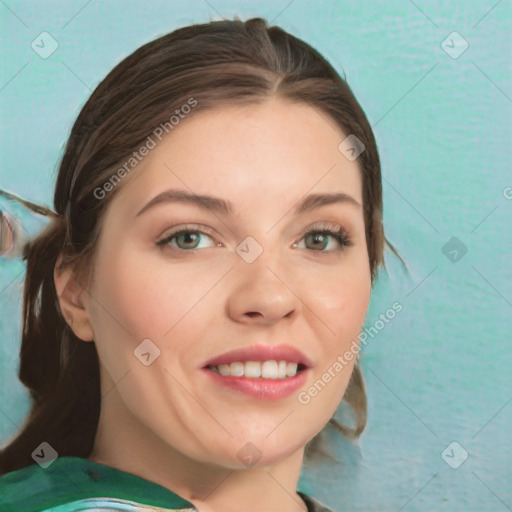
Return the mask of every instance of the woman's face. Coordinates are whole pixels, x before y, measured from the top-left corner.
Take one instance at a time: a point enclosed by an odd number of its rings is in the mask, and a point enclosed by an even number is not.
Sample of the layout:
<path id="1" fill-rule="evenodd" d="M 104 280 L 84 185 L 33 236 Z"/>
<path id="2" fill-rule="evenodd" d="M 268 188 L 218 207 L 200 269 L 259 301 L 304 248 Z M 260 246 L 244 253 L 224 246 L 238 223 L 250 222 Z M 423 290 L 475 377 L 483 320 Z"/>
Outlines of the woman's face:
<path id="1" fill-rule="evenodd" d="M 332 120 L 307 105 L 273 99 L 257 106 L 223 108 L 201 112 L 183 121 L 141 161 L 127 178 L 107 209 L 98 245 L 86 309 L 101 363 L 103 408 L 111 408 L 106 421 L 131 422 L 135 431 L 153 433 L 159 442 L 197 461 L 219 463 L 233 468 L 251 464 L 268 464 L 300 450 L 329 420 L 342 398 L 355 360 L 340 360 L 361 331 L 370 296 L 371 284 L 362 205 L 362 184 L 357 162 L 348 160 L 337 148 L 347 135 L 338 130 Z M 173 200 L 171 193 L 211 196 L 202 206 L 195 201 Z M 317 194 L 340 194 L 341 200 L 324 204 L 310 199 Z M 307 366 L 293 377 L 294 363 Z M 305 233 L 326 228 L 334 234 Z M 222 201 L 231 205 L 231 211 L 220 206 Z M 336 230 L 347 232 L 337 241 Z M 175 232 L 184 229 L 188 232 L 172 237 Z M 254 377 L 262 370 L 265 378 Z"/>

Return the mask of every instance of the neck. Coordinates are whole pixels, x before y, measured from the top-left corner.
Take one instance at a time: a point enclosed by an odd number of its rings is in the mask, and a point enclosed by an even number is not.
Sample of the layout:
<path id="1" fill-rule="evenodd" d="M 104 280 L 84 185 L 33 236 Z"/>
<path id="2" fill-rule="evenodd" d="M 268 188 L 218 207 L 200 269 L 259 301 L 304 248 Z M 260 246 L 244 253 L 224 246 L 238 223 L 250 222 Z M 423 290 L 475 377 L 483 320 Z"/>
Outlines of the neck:
<path id="1" fill-rule="evenodd" d="M 277 462 L 266 466 L 238 469 L 196 460 L 177 450 L 158 437 L 128 411 L 114 387 L 108 394 L 108 401 L 102 400 L 99 422 L 94 447 L 89 459 L 138 476 L 162 486 L 193 504 L 199 512 L 265 512 L 305 512 L 307 507 L 296 491 L 304 453 L 304 447 Z M 115 427 L 120 424 L 124 425 L 122 429 Z"/>

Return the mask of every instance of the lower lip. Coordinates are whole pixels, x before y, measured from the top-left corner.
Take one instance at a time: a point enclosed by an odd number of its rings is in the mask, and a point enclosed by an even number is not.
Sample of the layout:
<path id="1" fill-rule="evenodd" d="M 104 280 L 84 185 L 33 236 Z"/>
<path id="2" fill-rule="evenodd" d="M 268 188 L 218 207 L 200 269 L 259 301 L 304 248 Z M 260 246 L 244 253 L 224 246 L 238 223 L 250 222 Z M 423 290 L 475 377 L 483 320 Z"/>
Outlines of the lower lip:
<path id="1" fill-rule="evenodd" d="M 231 376 L 223 376 L 209 369 L 203 369 L 213 381 L 247 395 L 256 398 L 263 400 L 276 400 L 285 398 L 305 384 L 308 368 L 298 372 L 295 376 L 282 379 L 251 378 Z"/>

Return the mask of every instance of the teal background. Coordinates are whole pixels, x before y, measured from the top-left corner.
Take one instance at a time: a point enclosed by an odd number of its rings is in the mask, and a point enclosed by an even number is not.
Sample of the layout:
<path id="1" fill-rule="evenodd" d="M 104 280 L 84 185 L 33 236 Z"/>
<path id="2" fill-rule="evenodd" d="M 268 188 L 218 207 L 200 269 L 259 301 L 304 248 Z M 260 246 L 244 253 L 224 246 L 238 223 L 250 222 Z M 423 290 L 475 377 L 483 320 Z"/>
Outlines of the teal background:
<path id="1" fill-rule="evenodd" d="M 346 77 L 373 125 L 382 159 L 386 234 L 407 262 L 410 274 L 405 274 L 396 258 L 387 253 L 388 270 L 378 277 L 367 318 L 368 327 L 397 300 L 404 309 L 364 346 L 362 357 L 369 399 L 369 425 L 356 445 L 331 432 L 327 434 L 332 452 L 339 460 L 303 469 L 300 486 L 339 511 L 504 511 L 512 508 L 512 270 L 511 214 L 512 210 L 511 138 L 512 132 L 512 4 L 511 0 L 451 1 L 440 0 L 346 1 L 138 1 L 4 1 L 0 3 L 1 29 L 0 105 L 2 109 L 0 187 L 52 208 L 54 181 L 63 146 L 81 106 L 110 69 L 139 46 L 178 27 L 212 19 L 261 16 L 312 44 Z M 28 410 L 27 393 L 17 380 L 22 287 L 25 268 L 19 260 L 0 260 L 0 443 L 16 433 Z M 3 199 L 0 206 L 21 219 L 28 234 L 35 234 L 46 221 Z M 45 30 L 60 44 L 54 54 L 44 60 L 32 50 L 30 43 Z M 470 46 L 455 60 L 440 45 L 452 31 L 458 31 Z M 460 244 L 451 255 L 442 247 L 454 236 L 468 249 L 463 258 Z M 448 466 L 459 458 L 459 449 L 470 455 L 456 470 Z M 452 441 L 461 445 L 445 457 L 441 454 Z"/>

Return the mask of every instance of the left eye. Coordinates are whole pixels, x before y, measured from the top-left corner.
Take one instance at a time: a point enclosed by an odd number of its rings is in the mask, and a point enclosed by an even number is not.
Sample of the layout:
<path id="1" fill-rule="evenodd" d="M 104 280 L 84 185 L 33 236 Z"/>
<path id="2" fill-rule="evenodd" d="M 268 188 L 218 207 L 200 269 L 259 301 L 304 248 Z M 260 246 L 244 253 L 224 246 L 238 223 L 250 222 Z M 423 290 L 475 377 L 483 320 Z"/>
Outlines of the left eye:
<path id="1" fill-rule="evenodd" d="M 317 248 L 305 247 L 318 252 L 331 252 L 329 251 L 325 251 L 329 245 L 329 238 L 334 239 L 338 244 L 338 249 L 340 250 L 351 245 L 348 237 L 344 230 L 340 228 L 341 229 L 335 231 L 328 229 L 314 229 L 307 232 L 302 240 L 306 241 L 308 240 L 317 245 Z M 335 248 L 330 250 L 336 250 L 336 246 Z"/>

